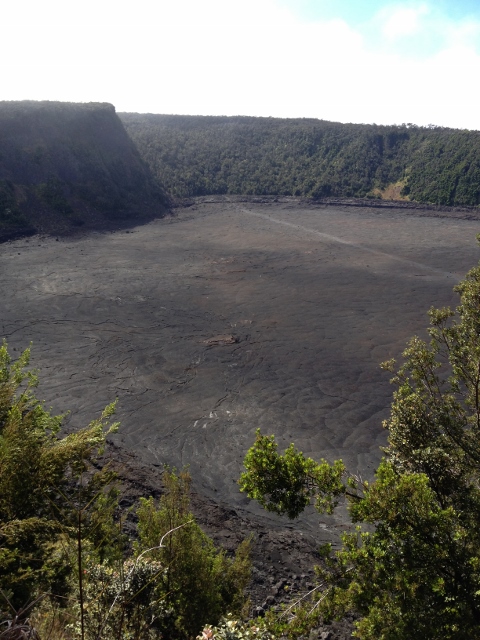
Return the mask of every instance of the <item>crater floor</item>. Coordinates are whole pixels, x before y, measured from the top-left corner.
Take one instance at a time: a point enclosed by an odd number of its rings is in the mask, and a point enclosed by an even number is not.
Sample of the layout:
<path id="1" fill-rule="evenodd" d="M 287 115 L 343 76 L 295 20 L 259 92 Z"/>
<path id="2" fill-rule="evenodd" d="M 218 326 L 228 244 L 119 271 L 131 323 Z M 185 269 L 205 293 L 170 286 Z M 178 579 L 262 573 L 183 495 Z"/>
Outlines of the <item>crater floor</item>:
<path id="1" fill-rule="evenodd" d="M 53 238 L 29 238 L 0 245 L 0 332 L 17 351 L 33 342 L 32 363 L 40 370 L 40 396 L 58 412 L 72 410 L 66 421 L 67 429 L 86 424 L 109 402 L 118 397 L 117 416 L 122 425 L 115 444 L 135 452 L 143 464 L 190 466 L 197 492 L 259 518 L 259 509 L 238 492 L 237 482 L 245 453 L 253 441 L 256 428 L 276 434 L 282 447 L 293 441 L 306 454 L 331 460 L 341 456 L 352 470 L 371 476 L 381 454 L 379 447 L 386 442 L 381 420 L 387 417 L 392 391 L 387 374 L 380 370 L 379 362 L 400 355 L 409 336 L 425 334 L 428 307 L 457 304 L 452 288 L 480 256 L 474 236 L 480 231 L 479 220 L 445 212 L 314 206 L 291 200 L 277 203 L 212 201 L 206 198 L 168 218 L 131 230 L 57 241 Z M 341 513 L 332 524 L 341 525 Z"/>

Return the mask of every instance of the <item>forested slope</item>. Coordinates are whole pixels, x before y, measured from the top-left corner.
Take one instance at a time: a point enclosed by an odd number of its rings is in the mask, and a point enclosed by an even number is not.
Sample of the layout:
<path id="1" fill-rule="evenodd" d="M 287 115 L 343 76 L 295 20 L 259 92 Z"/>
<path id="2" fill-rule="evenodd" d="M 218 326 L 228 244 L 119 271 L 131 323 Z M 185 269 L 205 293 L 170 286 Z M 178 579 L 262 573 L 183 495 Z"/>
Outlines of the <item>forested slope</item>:
<path id="1" fill-rule="evenodd" d="M 76 104 L 70 103 L 22 101 L 18 102 L 0 102 L 0 238 L 29 230 L 64 232 L 83 225 L 88 228 L 108 227 L 120 220 L 142 218 L 147 214 L 161 215 L 165 208 L 166 197 L 127 134 L 112 105 L 103 103 Z"/>
<path id="2" fill-rule="evenodd" d="M 412 125 L 388 126 L 344 124 L 312 119 L 284 119 L 272 118 L 183 116 L 123 113 L 119 115 L 146 162 L 172 195 L 179 197 L 213 194 L 290 195 L 317 197 L 368 197 L 407 198 L 421 202 L 450 205 L 478 205 L 480 201 L 480 132 L 438 128 L 425 128 Z"/>

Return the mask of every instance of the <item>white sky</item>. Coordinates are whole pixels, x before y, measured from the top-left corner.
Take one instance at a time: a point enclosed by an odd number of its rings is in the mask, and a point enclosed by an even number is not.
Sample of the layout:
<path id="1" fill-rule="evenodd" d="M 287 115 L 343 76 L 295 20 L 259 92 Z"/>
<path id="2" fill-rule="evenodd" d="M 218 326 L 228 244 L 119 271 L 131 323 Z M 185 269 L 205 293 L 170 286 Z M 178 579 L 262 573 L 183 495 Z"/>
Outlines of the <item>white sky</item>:
<path id="1" fill-rule="evenodd" d="M 380 0 L 163 0 L 16 0 L 3 1 L 1 14 L 2 36 L 0 43 L 0 100 L 55 100 L 83 102 L 98 101 L 113 103 L 118 111 L 218 115 L 253 115 L 291 117 L 313 117 L 344 122 L 433 124 L 480 130 L 480 0 L 445 0 L 391 3 Z"/>

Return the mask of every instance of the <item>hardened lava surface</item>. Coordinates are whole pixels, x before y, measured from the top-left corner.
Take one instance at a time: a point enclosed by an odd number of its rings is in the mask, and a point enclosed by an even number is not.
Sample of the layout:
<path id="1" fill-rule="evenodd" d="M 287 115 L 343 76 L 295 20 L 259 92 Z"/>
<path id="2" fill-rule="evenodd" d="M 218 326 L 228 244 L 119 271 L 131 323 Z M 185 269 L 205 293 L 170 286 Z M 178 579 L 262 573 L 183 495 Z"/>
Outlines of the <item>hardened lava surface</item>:
<path id="1" fill-rule="evenodd" d="M 259 519 L 259 510 L 238 491 L 237 481 L 246 451 L 253 441 L 256 429 L 277 435 L 281 447 L 293 442 L 307 455 L 331 460 L 341 456 L 352 470 L 370 477 L 379 459 L 386 436 L 380 423 L 387 417 L 392 391 L 387 374 L 379 369 L 379 362 L 400 355 L 409 336 L 425 334 L 428 307 L 457 304 L 452 288 L 479 257 L 474 235 L 480 231 L 479 219 L 445 212 L 317 206 L 295 202 L 217 202 L 204 199 L 170 217 L 127 231 L 88 235 L 75 239 L 29 238 L 0 245 L 1 333 L 17 352 L 33 341 L 32 364 L 40 370 L 39 395 L 57 412 L 72 411 L 66 420 L 66 429 L 85 425 L 108 403 L 118 397 L 117 417 L 122 423 L 114 444 L 135 454 L 143 465 L 189 465 L 198 493 Z"/>

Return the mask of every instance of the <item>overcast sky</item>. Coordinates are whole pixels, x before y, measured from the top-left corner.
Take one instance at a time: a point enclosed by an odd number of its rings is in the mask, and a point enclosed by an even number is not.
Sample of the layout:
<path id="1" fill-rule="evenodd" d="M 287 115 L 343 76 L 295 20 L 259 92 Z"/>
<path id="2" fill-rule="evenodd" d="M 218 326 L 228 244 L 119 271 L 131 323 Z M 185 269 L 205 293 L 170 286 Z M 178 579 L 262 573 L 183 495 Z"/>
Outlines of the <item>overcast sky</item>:
<path id="1" fill-rule="evenodd" d="M 433 124 L 480 130 L 480 0 L 435 0 L 404 2 L 381 0 L 13 0 L 2 3 L 0 51 L 0 100 L 19 99 L 112 102 L 118 111 L 188 114 L 311 117 L 344 122 Z"/>

